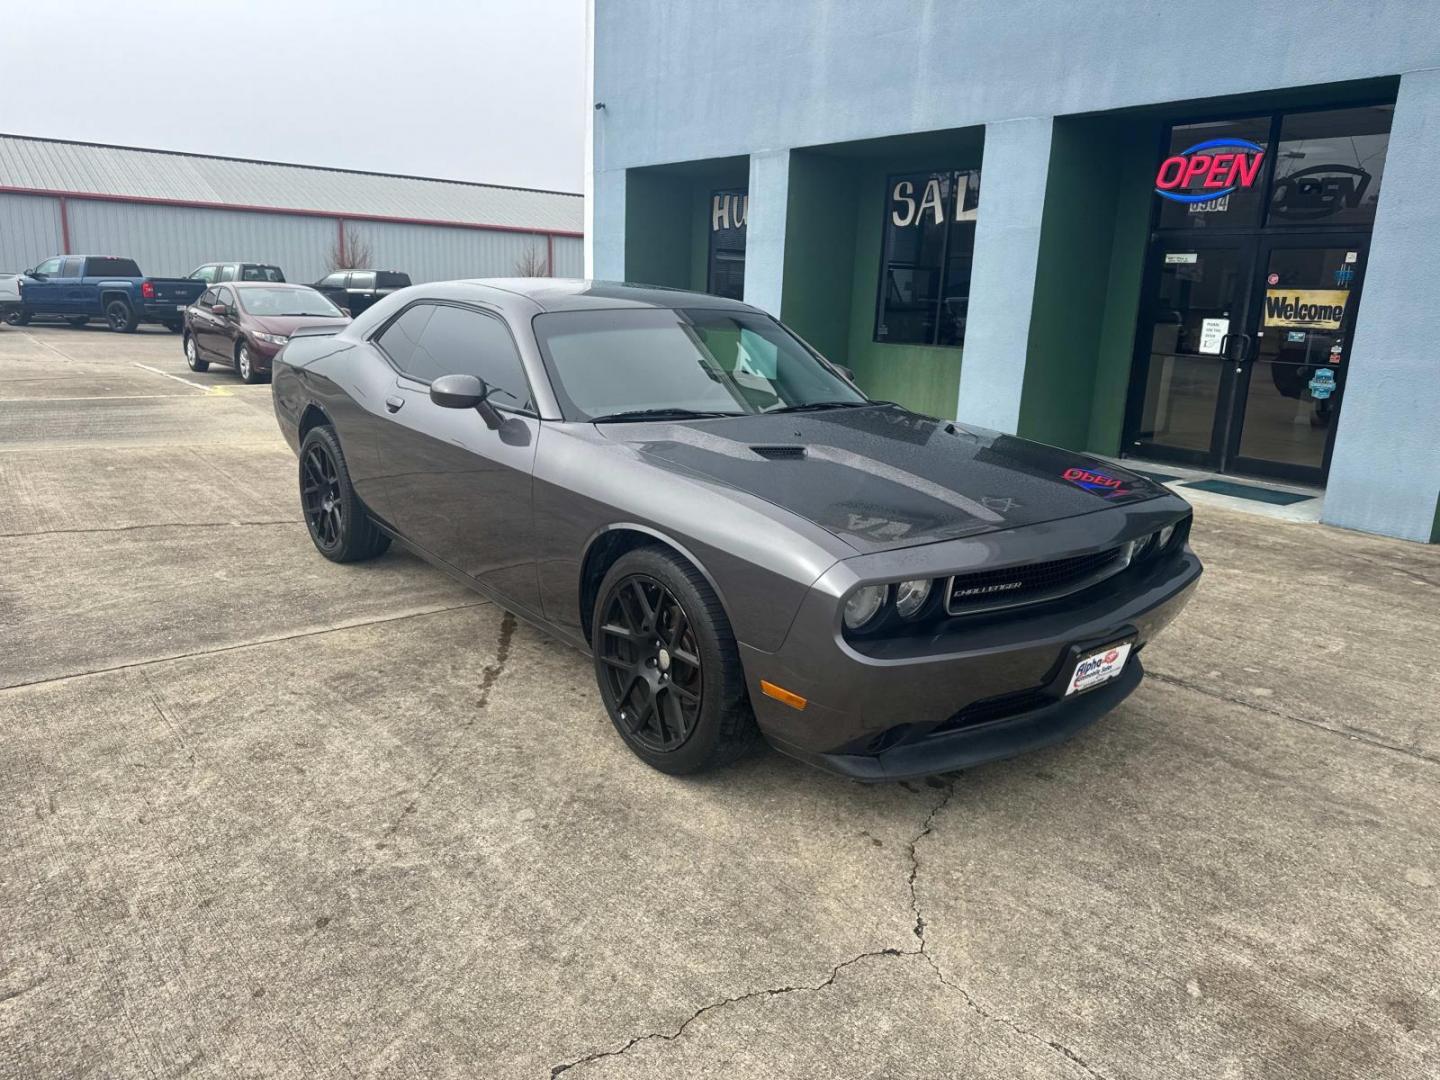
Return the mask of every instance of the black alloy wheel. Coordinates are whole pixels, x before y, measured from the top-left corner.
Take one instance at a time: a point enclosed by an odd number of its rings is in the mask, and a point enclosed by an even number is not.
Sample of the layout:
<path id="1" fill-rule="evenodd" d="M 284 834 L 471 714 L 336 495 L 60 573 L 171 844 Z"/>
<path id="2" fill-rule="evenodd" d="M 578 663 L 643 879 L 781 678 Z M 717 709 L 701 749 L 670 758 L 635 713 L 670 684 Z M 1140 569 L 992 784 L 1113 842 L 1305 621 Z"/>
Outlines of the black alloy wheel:
<path id="1" fill-rule="evenodd" d="M 138 321 L 131 306 L 125 300 L 115 299 L 107 304 L 105 310 L 105 318 L 110 329 L 115 332 L 129 333 L 134 331 L 138 325 Z"/>
<path id="2" fill-rule="evenodd" d="M 29 324 L 31 320 L 31 313 L 22 309 L 11 309 L 5 313 L 4 320 L 7 324 L 14 326 L 25 326 Z"/>
<path id="3" fill-rule="evenodd" d="M 299 478 L 302 510 L 309 533 L 318 551 L 334 562 L 355 562 L 375 557 L 389 548 L 390 538 L 375 525 L 353 488 L 338 438 L 333 428 L 321 425 L 310 430 L 301 445 L 299 457 Z"/>
<path id="4" fill-rule="evenodd" d="M 302 505 L 311 534 L 322 551 L 339 547 L 344 523 L 339 476 L 336 464 L 327 447 L 319 440 L 309 446 L 301 460 L 302 486 Z"/>
<path id="5" fill-rule="evenodd" d="M 639 758 L 660 771 L 676 775 L 690 774 L 733 762 L 760 743 L 736 642 L 725 611 L 708 581 L 695 566 L 667 546 L 637 547 L 620 556 L 604 575 L 591 616 L 591 637 L 597 681 L 605 707 L 620 737 Z"/>
<path id="6" fill-rule="evenodd" d="M 682 604 L 666 586 L 649 575 L 636 574 L 618 583 L 607 596 L 601 620 L 597 654 L 604 667 L 609 699 L 614 701 L 618 722 L 624 725 L 630 738 L 652 752 L 669 753 L 687 742 L 698 720 L 704 687 L 704 675 L 694 630 Z"/>

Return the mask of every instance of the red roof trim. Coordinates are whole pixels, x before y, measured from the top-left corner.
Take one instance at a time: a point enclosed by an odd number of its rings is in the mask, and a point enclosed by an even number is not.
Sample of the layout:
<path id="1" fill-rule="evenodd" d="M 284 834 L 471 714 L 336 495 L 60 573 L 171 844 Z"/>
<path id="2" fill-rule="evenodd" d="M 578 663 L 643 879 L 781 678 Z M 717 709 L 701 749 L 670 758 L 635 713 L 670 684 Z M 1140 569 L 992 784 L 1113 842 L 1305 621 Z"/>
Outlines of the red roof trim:
<path id="1" fill-rule="evenodd" d="M 325 218 L 335 220 L 364 221 L 518 233 L 540 236 L 557 236 L 583 239 L 584 232 L 493 224 L 321 210 L 313 210 L 137 196 L 91 193 L 0 185 L 0 193 L 35 195 L 61 199 L 127 203 Z"/>

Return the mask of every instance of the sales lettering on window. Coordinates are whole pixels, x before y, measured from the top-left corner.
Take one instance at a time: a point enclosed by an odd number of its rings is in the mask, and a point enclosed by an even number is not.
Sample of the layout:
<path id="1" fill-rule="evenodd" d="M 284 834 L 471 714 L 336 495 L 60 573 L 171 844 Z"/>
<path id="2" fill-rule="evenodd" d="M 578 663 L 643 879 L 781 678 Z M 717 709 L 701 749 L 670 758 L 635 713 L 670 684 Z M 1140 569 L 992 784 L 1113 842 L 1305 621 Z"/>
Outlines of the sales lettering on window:
<path id="1" fill-rule="evenodd" d="M 886 343 L 955 346 L 963 344 L 967 317 L 979 195 L 980 170 L 940 170 L 891 176 L 887 182 L 887 209 L 874 340 Z"/>

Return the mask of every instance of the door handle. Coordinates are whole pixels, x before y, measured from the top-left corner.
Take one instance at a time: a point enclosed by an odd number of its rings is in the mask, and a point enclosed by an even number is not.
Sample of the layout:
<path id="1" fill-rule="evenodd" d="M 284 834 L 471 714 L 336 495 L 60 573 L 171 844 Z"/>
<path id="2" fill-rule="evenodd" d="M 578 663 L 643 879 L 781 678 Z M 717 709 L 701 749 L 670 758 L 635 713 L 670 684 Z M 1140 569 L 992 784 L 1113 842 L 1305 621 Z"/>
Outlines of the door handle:
<path id="1" fill-rule="evenodd" d="M 398 412 L 404 403 L 404 399 L 397 396 L 390 396 L 385 399 L 385 405 L 388 411 L 392 414 Z"/>

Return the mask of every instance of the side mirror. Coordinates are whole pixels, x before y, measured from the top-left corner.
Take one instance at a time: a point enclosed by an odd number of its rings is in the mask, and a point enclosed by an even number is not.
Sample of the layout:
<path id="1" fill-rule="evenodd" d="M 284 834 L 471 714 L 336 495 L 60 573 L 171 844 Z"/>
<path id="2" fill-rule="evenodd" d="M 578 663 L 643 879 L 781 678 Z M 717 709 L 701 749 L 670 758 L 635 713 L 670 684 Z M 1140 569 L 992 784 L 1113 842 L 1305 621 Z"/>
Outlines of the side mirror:
<path id="1" fill-rule="evenodd" d="M 852 369 L 845 365 L 835 364 L 836 369 L 847 379 L 853 383 L 855 380 L 855 375 Z"/>
<path id="2" fill-rule="evenodd" d="M 490 390 L 483 380 L 471 374 L 451 374 L 437 378 L 431 383 L 429 394 L 432 401 L 440 407 L 456 409 L 476 409 L 489 429 L 497 430 L 504 421 L 487 400 Z"/>
<path id="3" fill-rule="evenodd" d="M 33 277 L 35 274 L 35 268 L 28 268 L 22 271 L 22 276 L 26 276 Z"/>
<path id="4" fill-rule="evenodd" d="M 211 313 L 220 316 L 227 316 L 229 313 L 229 309 L 227 305 L 222 303 L 217 303 L 212 305 L 211 306 Z"/>
<path id="5" fill-rule="evenodd" d="M 27 276 L 31 277 L 37 280 L 45 280 L 48 276 L 47 274 L 36 269 L 30 269 L 25 272 Z"/>

